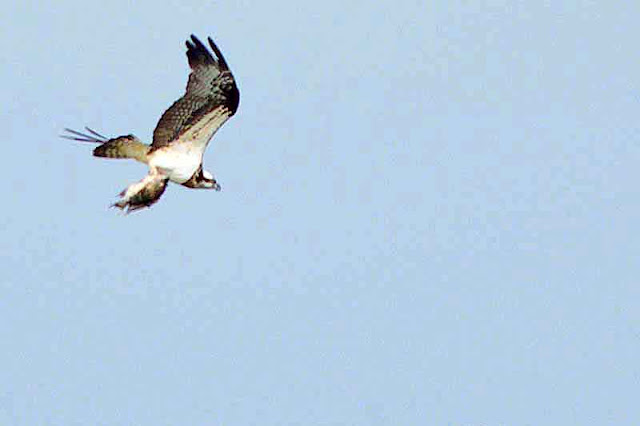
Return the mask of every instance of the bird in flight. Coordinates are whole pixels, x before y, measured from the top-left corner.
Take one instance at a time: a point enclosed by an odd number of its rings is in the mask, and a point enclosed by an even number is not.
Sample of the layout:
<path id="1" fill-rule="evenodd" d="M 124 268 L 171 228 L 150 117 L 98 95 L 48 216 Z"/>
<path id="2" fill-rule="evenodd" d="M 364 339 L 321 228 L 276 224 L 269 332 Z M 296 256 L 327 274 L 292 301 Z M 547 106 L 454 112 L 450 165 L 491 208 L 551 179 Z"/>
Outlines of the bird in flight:
<path id="1" fill-rule="evenodd" d="M 215 57 L 197 37 L 191 34 L 191 39 L 186 41 L 188 63 L 191 69 L 185 94 L 163 113 L 154 131 L 151 145 L 145 144 L 132 134 L 109 139 L 85 126 L 87 134 L 66 128 L 68 134 L 61 136 L 72 140 L 101 144 L 93 150 L 93 155 L 97 157 L 123 159 L 132 159 L 148 165 L 149 173 L 140 181 L 129 186 L 119 194 L 121 198 L 111 206 L 119 208 L 127 213 L 152 205 L 157 202 L 164 192 L 169 181 L 191 188 L 199 188 L 220 190 L 220 186 L 211 173 L 203 169 L 203 153 L 215 133 L 237 110 L 239 103 L 239 92 L 232 74 L 220 50 L 209 36 L 208 42 Z"/>

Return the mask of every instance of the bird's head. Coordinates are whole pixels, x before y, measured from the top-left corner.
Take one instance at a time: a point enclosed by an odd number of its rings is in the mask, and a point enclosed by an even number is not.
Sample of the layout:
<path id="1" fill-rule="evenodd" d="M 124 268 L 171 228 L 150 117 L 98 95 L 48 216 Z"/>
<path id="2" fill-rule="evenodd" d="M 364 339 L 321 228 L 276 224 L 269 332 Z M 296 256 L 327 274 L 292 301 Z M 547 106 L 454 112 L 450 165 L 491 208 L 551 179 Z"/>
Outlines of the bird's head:
<path id="1" fill-rule="evenodd" d="M 205 189 L 214 189 L 219 192 L 221 188 L 211 173 L 203 169 L 202 173 L 201 178 L 198 182 L 198 187 Z"/>

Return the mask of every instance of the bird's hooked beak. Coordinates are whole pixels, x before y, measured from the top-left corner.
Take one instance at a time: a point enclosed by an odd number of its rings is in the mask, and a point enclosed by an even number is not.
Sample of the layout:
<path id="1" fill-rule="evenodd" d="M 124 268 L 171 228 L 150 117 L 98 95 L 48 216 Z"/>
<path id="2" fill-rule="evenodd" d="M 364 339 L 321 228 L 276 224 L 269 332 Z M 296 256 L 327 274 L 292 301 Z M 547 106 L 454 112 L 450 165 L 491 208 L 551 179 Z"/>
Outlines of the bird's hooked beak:
<path id="1" fill-rule="evenodd" d="M 205 170 L 203 170 L 202 175 L 204 182 L 207 185 L 204 187 L 209 188 L 217 190 L 215 191 L 220 191 L 221 189 L 220 185 L 217 182 L 211 173 Z"/>

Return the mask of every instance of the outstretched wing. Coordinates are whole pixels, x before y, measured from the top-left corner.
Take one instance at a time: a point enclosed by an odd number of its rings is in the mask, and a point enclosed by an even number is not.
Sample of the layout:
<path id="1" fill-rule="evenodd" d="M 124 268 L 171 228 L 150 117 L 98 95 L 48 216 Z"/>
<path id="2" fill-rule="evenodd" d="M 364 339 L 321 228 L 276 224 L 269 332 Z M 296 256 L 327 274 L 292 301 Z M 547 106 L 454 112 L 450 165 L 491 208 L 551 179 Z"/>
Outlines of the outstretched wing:
<path id="1" fill-rule="evenodd" d="M 85 127 L 88 133 L 84 133 L 68 128 L 63 129 L 69 134 L 61 135 L 62 138 L 83 142 L 96 143 L 101 145 L 93 150 L 93 155 L 97 157 L 125 159 L 134 159 L 141 162 L 146 163 L 149 146 L 141 142 L 138 138 L 131 134 L 109 139 L 91 128 Z"/>
<path id="2" fill-rule="evenodd" d="M 216 59 L 195 35 L 191 35 L 191 40 L 186 41 L 188 62 L 192 71 L 189 76 L 186 93 L 171 106 L 161 117 L 154 131 L 151 152 L 179 139 L 193 143 L 203 150 L 213 135 L 237 110 L 239 103 L 239 93 L 233 76 L 221 52 L 210 37 L 207 39 Z"/>

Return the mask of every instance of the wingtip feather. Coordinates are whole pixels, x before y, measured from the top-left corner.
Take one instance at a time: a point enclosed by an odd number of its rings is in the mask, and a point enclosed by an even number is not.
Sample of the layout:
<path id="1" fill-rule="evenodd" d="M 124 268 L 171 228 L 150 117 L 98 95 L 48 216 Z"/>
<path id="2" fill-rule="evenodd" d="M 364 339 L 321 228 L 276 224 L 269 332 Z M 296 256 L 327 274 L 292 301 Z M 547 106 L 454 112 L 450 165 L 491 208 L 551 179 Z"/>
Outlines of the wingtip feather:
<path id="1" fill-rule="evenodd" d="M 217 57 L 218 59 L 219 66 L 224 70 L 229 70 L 228 66 L 224 57 L 222 53 L 213 40 L 209 35 L 208 40 L 209 44 L 211 48 Z"/>
<path id="2" fill-rule="evenodd" d="M 60 135 L 60 137 L 65 139 L 78 141 L 80 142 L 101 143 L 107 140 L 107 138 L 92 130 L 87 127 L 85 127 L 93 136 L 83 133 L 77 131 L 69 128 L 63 128 L 69 135 Z"/>
<path id="3" fill-rule="evenodd" d="M 199 65 L 216 64 L 216 61 L 208 50 L 196 36 L 192 34 L 191 39 L 186 41 L 187 50 L 186 54 L 190 65 L 192 67 Z"/>

